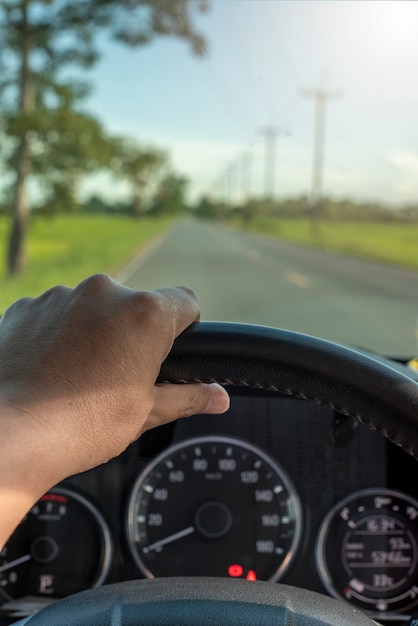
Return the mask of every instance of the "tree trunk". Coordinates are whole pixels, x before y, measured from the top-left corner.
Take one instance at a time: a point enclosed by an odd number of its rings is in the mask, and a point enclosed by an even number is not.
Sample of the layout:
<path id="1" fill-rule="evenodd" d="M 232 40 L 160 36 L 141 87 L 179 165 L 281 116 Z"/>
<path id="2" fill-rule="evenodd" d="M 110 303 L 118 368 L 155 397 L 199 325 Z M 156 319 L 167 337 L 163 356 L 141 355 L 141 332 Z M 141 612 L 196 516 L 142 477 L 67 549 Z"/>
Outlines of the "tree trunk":
<path id="1" fill-rule="evenodd" d="M 133 200 L 132 205 L 133 203 L 133 215 L 136 217 L 141 217 L 143 213 L 143 204 L 142 187 L 141 183 L 136 182 L 134 185 Z"/>
<path id="2" fill-rule="evenodd" d="M 25 196 L 26 179 L 30 170 L 30 161 L 29 142 L 30 132 L 24 115 L 32 112 L 35 106 L 32 79 L 29 64 L 30 42 L 30 28 L 28 20 L 28 5 L 30 0 L 22 3 L 22 18 L 20 30 L 21 40 L 20 98 L 20 110 L 24 126 L 21 131 L 20 142 L 16 154 L 16 180 L 15 184 L 7 258 L 7 271 L 9 276 L 15 276 L 24 270 L 26 259 L 26 240 L 27 226 L 29 214 Z"/>
<path id="3" fill-rule="evenodd" d="M 17 173 L 14 194 L 14 199 L 12 207 L 11 226 L 9 238 L 7 265 L 8 276 L 16 276 L 24 270 L 26 263 L 26 252 L 25 248 L 28 219 L 28 211 L 25 199 L 25 182 L 29 167 L 27 132 L 21 139 L 21 143 L 17 151 Z"/>

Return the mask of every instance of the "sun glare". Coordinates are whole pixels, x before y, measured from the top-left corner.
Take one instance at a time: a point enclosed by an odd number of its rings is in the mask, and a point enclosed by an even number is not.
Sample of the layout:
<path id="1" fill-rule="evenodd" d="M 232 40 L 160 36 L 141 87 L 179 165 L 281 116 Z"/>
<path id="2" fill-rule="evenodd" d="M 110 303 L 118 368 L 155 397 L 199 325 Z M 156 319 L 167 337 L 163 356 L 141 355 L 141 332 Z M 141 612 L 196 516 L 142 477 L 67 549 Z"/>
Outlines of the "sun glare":
<path id="1" fill-rule="evenodd" d="M 375 10 L 375 18 L 374 27 L 371 36 L 385 49 L 389 52 L 398 48 L 404 48 L 408 46 L 416 40 L 416 36 L 418 21 L 418 3 L 414 2 L 408 2 L 397 1 L 393 2 L 385 2 L 371 3 L 379 6 L 374 6 Z"/>

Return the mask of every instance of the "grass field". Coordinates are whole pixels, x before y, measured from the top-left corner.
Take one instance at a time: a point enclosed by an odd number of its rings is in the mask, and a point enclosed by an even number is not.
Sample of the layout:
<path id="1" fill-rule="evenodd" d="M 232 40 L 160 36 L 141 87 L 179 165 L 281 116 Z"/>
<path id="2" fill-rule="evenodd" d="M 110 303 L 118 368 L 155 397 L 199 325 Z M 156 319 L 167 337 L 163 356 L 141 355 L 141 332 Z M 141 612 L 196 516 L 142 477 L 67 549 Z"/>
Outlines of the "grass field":
<path id="1" fill-rule="evenodd" d="M 92 273 L 104 272 L 114 276 L 146 243 L 169 227 L 171 220 L 156 219 L 152 220 L 148 219 L 135 220 L 131 218 L 104 216 L 83 216 L 57 216 L 51 219 L 38 217 L 31 220 L 28 243 L 28 268 L 23 275 L 13 280 L 6 278 L 5 264 L 8 223 L 5 218 L 0 218 L 0 312 L 19 297 L 37 295 L 54 284 L 63 284 L 73 286 Z"/>
<path id="2" fill-rule="evenodd" d="M 254 219 L 248 224 L 244 226 L 240 226 L 253 231 L 316 247 L 345 253 L 365 258 L 392 263 L 418 269 L 418 223 L 362 222 L 340 222 L 322 221 L 317 235 L 312 235 L 310 222 L 306 219 L 274 219 L 261 216 Z"/>

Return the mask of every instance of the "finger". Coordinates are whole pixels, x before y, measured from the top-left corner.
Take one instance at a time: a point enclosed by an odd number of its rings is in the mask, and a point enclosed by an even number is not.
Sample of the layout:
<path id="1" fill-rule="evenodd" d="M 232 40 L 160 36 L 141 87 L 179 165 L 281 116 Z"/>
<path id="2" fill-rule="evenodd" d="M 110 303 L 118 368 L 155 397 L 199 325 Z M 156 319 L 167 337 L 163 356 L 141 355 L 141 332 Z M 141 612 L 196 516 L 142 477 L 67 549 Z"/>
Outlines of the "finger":
<path id="1" fill-rule="evenodd" d="M 200 307 L 196 296 L 194 292 L 186 287 L 182 286 L 167 288 L 154 291 L 154 293 L 164 297 L 165 313 L 170 317 L 173 324 L 174 339 L 189 326 L 200 319 Z"/>
<path id="2" fill-rule="evenodd" d="M 141 333 L 141 345 L 154 355 L 156 367 L 150 370 L 150 375 L 154 376 L 153 383 L 156 379 L 162 362 L 168 355 L 177 336 L 200 318 L 200 309 L 196 297 L 192 291 L 183 287 L 172 287 L 150 292 L 138 292 L 130 296 L 129 300 L 131 306 L 130 310 L 134 313 L 137 321 L 147 333 Z"/>
<path id="3" fill-rule="evenodd" d="M 209 384 L 200 383 L 196 384 L 163 384 L 155 386 L 155 400 L 153 409 L 146 422 L 144 429 L 145 430 L 173 421 L 179 418 L 186 417 L 197 414 L 221 414 L 228 410 L 230 403 L 230 399 L 228 394 L 224 388 L 217 384 Z"/>

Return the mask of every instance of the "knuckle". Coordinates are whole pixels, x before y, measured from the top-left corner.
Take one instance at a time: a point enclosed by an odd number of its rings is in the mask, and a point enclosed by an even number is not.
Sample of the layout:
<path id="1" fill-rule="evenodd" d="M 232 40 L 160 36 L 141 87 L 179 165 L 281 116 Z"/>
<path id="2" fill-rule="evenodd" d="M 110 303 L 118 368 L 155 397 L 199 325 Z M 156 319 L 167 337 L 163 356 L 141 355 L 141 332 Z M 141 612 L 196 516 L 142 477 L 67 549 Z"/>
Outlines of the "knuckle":
<path id="1" fill-rule="evenodd" d="M 99 293 L 103 291 L 107 290 L 115 285 L 114 281 L 106 274 L 99 273 L 88 277 L 79 284 L 76 288 L 76 290 L 91 293 Z"/>
<path id="2" fill-rule="evenodd" d="M 30 311 L 36 311 L 40 306 L 42 311 L 47 307 L 48 307 L 52 300 L 61 299 L 72 290 L 62 285 L 58 285 L 48 289 L 36 297 L 22 297 L 11 304 L 4 312 L 1 319 L 7 319 L 10 315 L 23 314 Z"/>
<path id="3" fill-rule="evenodd" d="M 182 291 L 192 300 L 197 302 L 197 296 L 195 292 L 191 289 L 190 288 L 183 285 L 179 285 L 181 286 L 177 286 L 177 290 L 178 289 Z"/>
<path id="4" fill-rule="evenodd" d="M 53 298 L 57 297 L 61 297 L 70 291 L 70 289 L 62 285 L 57 285 L 47 290 L 35 299 L 40 303 L 44 303 Z"/>
<path id="5" fill-rule="evenodd" d="M 188 394 L 187 402 L 182 413 L 183 417 L 188 417 L 196 414 L 202 411 L 206 405 L 208 400 L 208 393 L 207 389 L 203 386 L 199 384 L 192 384 L 187 386 Z"/>
<path id="6" fill-rule="evenodd" d="M 11 315 L 12 319 L 16 314 L 22 313 L 24 311 L 34 302 L 35 298 L 29 297 L 24 297 L 17 300 L 8 306 L 0 316 L 0 320 L 4 323 Z"/>
<path id="7" fill-rule="evenodd" d="M 154 325 L 159 327 L 163 324 L 165 315 L 165 304 L 161 295 L 156 292 L 139 292 L 134 295 L 132 301 L 131 301 L 134 312 L 138 316 L 140 320 L 148 326 L 154 327 Z"/>

